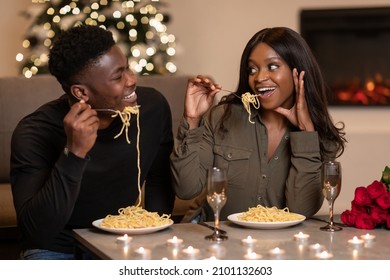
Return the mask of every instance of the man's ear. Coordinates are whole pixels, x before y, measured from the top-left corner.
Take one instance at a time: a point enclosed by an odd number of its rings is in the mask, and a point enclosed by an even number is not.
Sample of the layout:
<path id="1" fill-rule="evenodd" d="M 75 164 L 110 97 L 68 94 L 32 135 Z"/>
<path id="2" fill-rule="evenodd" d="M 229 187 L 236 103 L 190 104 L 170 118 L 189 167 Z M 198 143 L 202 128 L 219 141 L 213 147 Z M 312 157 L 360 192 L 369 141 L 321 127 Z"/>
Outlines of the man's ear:
<path id="1" fill-rule="evenodd" d="M 70 90 L 72 94 L 76 99 L 80 101 L 80 100 L 84 100 L 86 103 L 89 99 L 88 90 L 86 87 L 86 86 L 78 84 L 73 84 L 70 88 Z"/>

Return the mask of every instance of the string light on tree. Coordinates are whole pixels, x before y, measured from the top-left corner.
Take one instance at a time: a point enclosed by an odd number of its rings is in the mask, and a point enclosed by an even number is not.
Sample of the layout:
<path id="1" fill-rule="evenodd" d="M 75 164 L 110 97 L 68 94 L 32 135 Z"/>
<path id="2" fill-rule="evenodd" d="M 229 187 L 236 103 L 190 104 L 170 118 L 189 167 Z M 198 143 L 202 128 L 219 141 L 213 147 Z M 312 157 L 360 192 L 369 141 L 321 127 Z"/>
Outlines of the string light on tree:
<path id="1" fill-rule="evenodd" d="M 48 73 L 48 54 L 51 46 L 60 32 L 76 25 L 85 24 L 99 26 L 112 31 L 115 40 L 124 53 L 128 57 L 130 68 L 134 71 L 142 75 L 174 73 L 178 70 L 173 60 L 176 52 L 175 47 L 175 36 L 168 33 L 166 24 L 169 20 L 169 16 L 160 12 L 158 8 L 163 5 L 163 1 L 155 0 L 134 0 L 130 1 L 120 0 L 58 0 L 46 1 L 32 0 L 32 8 L 23 14 L 27 17 L 34 20 L 32 25 L 28 28 L 25 38 L 22 43 L 21 51 L 16 54 L 16 60 L 21 63 L 21 72 L 26 78 L 38 74 Z"/>

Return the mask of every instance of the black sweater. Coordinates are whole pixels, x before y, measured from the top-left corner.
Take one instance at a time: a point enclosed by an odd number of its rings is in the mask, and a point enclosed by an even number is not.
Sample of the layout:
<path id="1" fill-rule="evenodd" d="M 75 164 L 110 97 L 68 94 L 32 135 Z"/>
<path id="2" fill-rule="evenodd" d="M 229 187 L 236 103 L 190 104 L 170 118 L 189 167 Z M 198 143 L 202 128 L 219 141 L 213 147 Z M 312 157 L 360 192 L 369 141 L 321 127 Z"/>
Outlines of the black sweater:
<path id="1" fill-rule="evenodd" d="M 118 214 L 118 208 L 134 205 L 139 195 L 137 181 L 138 177 L 137 158 L 137 130 L 136 115 L 132 115 L 129 131 L 130 144 L 128 144 L 124 133 L 118 138 L 114 139 L 123 126 L 118 116 L 108 128 L 98 131 L 98 136 L 95 144 L 84 160 L 70 153 L 67 157 L 63 152 L 66 142 L 66 137 L 63 127 L 63 120 L 70 108 L 67 96 L 65 95 L 44 105 L 34 112 L 21 120 L 14 132 L 11 145 L 11 183 L 23 248 L 28 249 L 38 248 L 62 252 L 72 252 L 74 244 L 71 229 L 76 228 L 90 227 L 93 221 L 104 217 L 108 214 Z M 174 198 L 171 182 L 169 159 L 173 144 L 171 112 L 168 103 L 162 94 L 151 88 L 137 87 L 137 102 L 140 106 L 140 144 L 141 184 L 145 183 L 145 208 L 149 211 L 170 214 L 173 208 Z"/>

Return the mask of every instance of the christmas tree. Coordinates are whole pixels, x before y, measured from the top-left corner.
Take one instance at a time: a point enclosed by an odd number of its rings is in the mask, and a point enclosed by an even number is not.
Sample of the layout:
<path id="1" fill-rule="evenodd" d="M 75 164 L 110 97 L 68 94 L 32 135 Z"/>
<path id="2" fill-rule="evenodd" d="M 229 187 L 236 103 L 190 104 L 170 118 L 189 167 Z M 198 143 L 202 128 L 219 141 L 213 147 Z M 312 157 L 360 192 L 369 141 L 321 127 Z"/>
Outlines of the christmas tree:
<path id="1" fill-rule="evenodd" d="M 159 12 L 158 8 L 164 4 L 157 0 L 134 0 L 130 1 L 122 0 L 55 0 L 49 1 L 35 0 L 34 9 L 24 12 L 24 16 L 35 19 L 33 24 L 29 27 L 22 45 L 25 50 L 17 54 L 16 58 L 21 64 L 21 72 L 26 78 L 38 74 L 48 73 L 48 56 L 49 50 L 56 37 L 62 31 L 79 24 L 96 25 L 112 31 L 114 38 L 124 53 L 128 57 L 130 68 L 140 75 L 175 73 L 176 67 L 172 60 L 175 53 L 175 37 L 167 32 L 167 28 L 165 24 L 169 22 L 169 16 Z"/>

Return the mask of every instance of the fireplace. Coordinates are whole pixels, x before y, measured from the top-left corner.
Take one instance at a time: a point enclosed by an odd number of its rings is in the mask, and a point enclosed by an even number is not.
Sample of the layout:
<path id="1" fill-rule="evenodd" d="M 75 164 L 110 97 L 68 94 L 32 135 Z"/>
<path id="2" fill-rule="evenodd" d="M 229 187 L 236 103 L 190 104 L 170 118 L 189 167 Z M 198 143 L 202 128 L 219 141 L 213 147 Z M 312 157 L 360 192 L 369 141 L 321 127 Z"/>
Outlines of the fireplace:
<path id="1" fill-rule="evenodd" d="M 390 106 L 390 7 L 378 7 L 376 8 L 334 9 L 302 10 L 300 14 L 300 32 L 311 48 L 322 70 L 329 89 L 329 105 L 346 106 Z"/>

